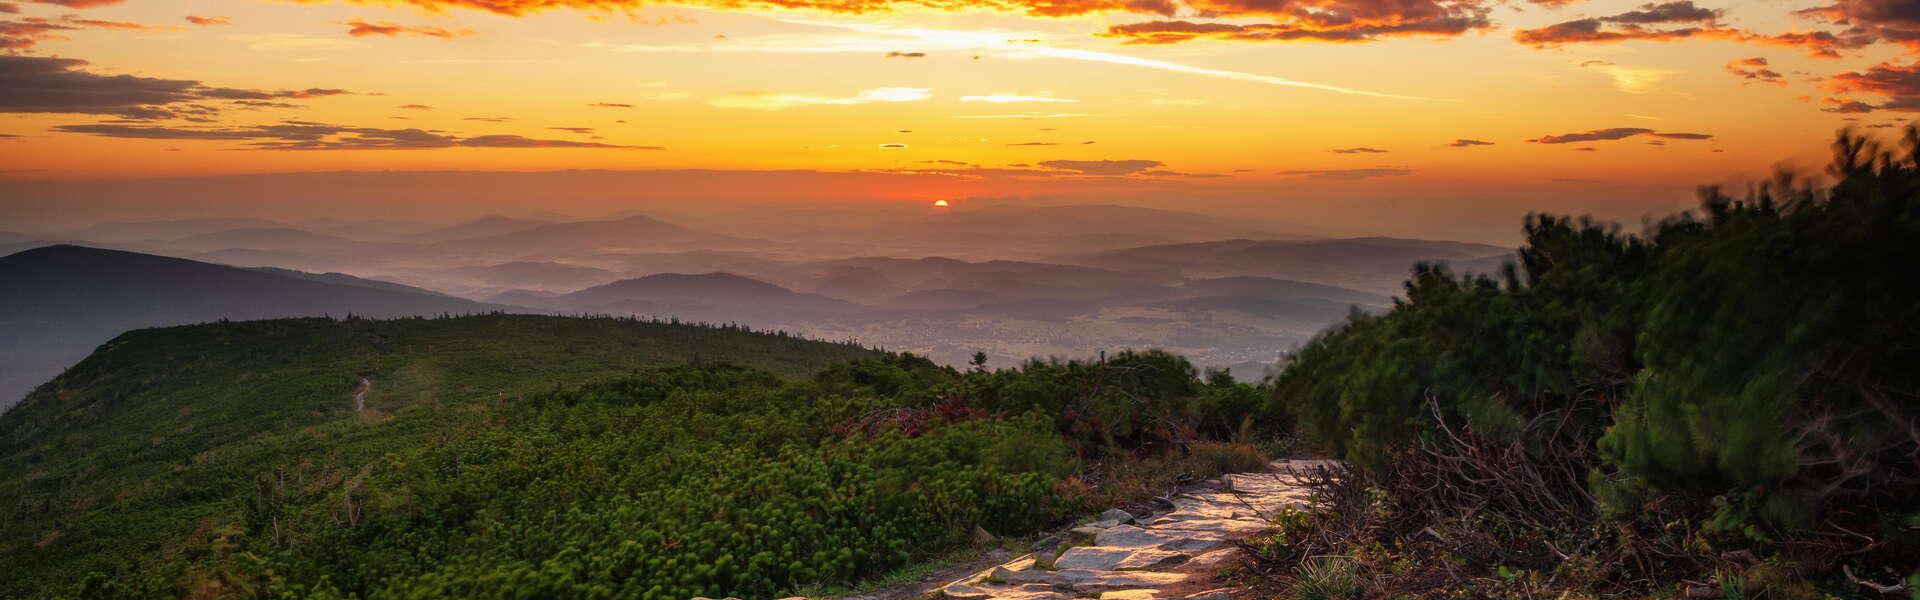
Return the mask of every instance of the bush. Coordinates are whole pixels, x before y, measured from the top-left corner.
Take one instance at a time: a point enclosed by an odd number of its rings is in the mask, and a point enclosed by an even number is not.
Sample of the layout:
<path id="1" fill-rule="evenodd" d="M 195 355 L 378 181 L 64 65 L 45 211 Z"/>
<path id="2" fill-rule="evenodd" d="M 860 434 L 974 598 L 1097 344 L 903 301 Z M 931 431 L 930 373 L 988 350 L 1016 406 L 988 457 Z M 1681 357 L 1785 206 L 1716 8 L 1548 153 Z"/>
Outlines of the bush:
<path id="1" fill-rule="evenodd" d="M 1583 220 L 1530 216 L 1518 262 L 1496 275 L 1455 276 L 1440 266 L 1418 266 L 1392 311 L 1380 316 L 1358 315 L 1304 347 L 1276 381 L 1277 393 L 1304 431 L 1360 468 L 1404 513 L 1382 533 L 1389 539 L 1454 526 L 1540 560 L 1572 561 L 1558 549 L 1576 543 L 1605 558 L 1636 557 L 1616 583 L 1646 586 L 1648 577 L 1711 565 L 1716 553 L 1736 548 L 1784 553 L 1812 572 L 1831 572 L 1840 560 L 1913 573 L 1920 551 L 1902 523 L 1920 487 L 1920 322 L 1920 157 L 1920 134 L 1911 128 L 1897 151 L 1845 133 L 1835 145 L 1834 186 L 1822 189 L 1783 177 L 1738 199 L 1706 188 L 1700 214 L 1674 217 L 1635 237 Z"/>

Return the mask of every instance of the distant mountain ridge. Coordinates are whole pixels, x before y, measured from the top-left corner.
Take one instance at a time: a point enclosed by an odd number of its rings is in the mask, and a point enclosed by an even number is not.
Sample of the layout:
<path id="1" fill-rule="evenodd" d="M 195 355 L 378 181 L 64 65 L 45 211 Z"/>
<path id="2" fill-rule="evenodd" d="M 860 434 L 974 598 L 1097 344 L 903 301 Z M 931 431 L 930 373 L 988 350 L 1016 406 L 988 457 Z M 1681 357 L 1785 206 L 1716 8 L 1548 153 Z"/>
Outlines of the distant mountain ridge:
<path id="1" fill-rule="evenodd" d="M 320 275 L 272 269 L 249 269 L 132 252 L 53 244 L 0 257 L 0 316 L 0 386 L 0 405 L 9 405 L 102 342 L 128 329 L 209 321 L 321 315 L 385 317 L 486 312 L 504 308 L 400 285 L 337 274 Z"/>
<path id="2" fill-rule="evenodd" d="M 755 279 L 722 272 L 700 274 L 665 273 L 618 281 L 551 298 L 535 306 L 592 313 L 620 313 L 719 322 L 739 322 L 756 326 L 771 326 L 799 317 L 844 314 L 862 310 L 861 305 L 816 294 L 803 293 Z"/>

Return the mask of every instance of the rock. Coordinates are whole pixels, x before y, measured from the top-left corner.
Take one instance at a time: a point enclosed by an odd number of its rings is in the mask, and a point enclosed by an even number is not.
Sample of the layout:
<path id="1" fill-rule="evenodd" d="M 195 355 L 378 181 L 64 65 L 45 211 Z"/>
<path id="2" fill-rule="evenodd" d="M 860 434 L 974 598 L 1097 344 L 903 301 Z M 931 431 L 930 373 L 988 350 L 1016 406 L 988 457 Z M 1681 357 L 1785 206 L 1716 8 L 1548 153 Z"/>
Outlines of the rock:
<path id="1" fill-rule="evenodd" d="M 1099 600 L 1154 600 L 1158 597 L 1156 590 L 1148 589 L 1131 589 L 1129 590 L 1120 590 L 1104 592 L 1099 595 Z"/>
<path id="2" fill-rule="evenodd" d="M 1116 509 L 1109 509 L 1099 515 L 1098 521 L 1113 521 L 1115 525 L 1119 524 L 1132 523 L 1135 519 L 1134 515 L 1124 510 Z"/>
<path id="3" fill-rule="evenodd" d="M 991 587 L 972 584 L 953 584 L 940 589 L 939 597 L 955 600 L 1063 600 L 1070 597 L 1049 586 L 1043 585 L 1026 585 L 1006 587 Z"/>
<path id="4" fill-rule="evenodd" d="M 972 542 L 977 545 L 982 545 L 991 543 L 997 540 L 997 536 L 994 535 L 980 527 L 976 526 L 973 530 L 972 535 Z"/>
<path id="5" fill-rule="evenodd" d="M 1188 578 L 1188 574 L 1145 571 L 1107 571 L 1083 569 L 1062 569 L 1052 573 L 1056 579 L 1062 581 L 1077 591 L 1088 592 L 1142 588 L 1158 588 L 1183 582 Z"/>
<path id="6" fill-rule="evenodd" d="M 1158 547 L 1173 541 L 1173 538 L 1150 532 L 1138 527 L 1124 525 L 1105 529 L 1095 534 L 1095 544 L 1099 546 L 1130 548 L 1139 548 Z"/>
<path id="7" fill-rule="evenodd" d="M 1091 546 L 1070 548 L 1053 562 L 1056 569 L 1080 569 L 1120 571 L 1153 569 L 1185 562 L 1190 556 L 1184 553 L 1144 548 L 1125 548 Z"/>
<path id="8" fill-rule="evenodd" d="M 1052 571 L 1010 570 L 1003 566 L 993 569 L 988 579 L 1013 584 L 1028 584 L 1067 585 L 1067 581 L 1059 575 Z"/>
<path id="9" fill-rule="evenodd" d="M 984 554 L 983 558 L 987 560 L 998 562 L 1004 562 L 1012 557 L 1011 553 L 1007 550 L 1002 548 L 996 548 Z"/>
<path id="10" fill-rule="evenodd" d="M 1186 596 L 1182 600 L 1232 600 L 1232 599 L 1226 588 L 1217 589 L 1200 592 Z"/>

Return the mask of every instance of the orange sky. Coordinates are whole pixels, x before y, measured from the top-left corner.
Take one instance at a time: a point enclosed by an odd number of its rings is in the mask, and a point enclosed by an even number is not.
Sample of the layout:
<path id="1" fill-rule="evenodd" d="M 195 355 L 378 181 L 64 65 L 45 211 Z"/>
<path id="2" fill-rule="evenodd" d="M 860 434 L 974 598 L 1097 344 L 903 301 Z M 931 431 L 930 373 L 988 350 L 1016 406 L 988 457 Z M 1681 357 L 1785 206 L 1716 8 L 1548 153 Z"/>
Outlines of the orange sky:
<path id="1" fill-rule="evenodd" d="M 1920 1 L 1638 3 L 1630 1 L 1246 0 L 697 0 L 676 5 L 612 0 L 412 0 L 401 2 L 5 0 L 0 7 L 0 135 L 0 179 L 58 180 L 351 170 L 711 169 L 715 170 L 928 171 L 959 180 L 1001 182 L 978 191 L 1000 193 L 1136 182 L 1139 189 L 1305 189 L 1317 194 L 1492 195 L 1554 183 L 1629 181 L 1672 189 L 1759 175 L 1775 165 L 1817 166 L 1835 128 L 1905 122 L 1904 110 L 1920 109 L 1920 75 L 1901 40 L 1920 30 Z"/>

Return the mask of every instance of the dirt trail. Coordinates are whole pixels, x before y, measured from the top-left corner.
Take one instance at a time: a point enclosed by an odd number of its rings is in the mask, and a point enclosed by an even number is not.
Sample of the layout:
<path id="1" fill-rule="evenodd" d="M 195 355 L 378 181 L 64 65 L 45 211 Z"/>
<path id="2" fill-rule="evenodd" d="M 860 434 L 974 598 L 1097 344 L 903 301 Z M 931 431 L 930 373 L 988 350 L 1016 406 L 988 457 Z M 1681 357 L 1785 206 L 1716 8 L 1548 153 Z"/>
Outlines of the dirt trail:
<path id="1" fill-rule="evenodd" d="M 1064 537 L 1080 541 L 1076 544 L 1043 542 L 1039 550 L 996 565 L 975 565 L 963 572 L 944 571 L 929 581 L 854 597 L 848 600 L 911 598 L 923 595 L 960 600 L 1061 600 L 1074 598 L 1227 600 L 1233 590 L 1215 587 L 1214 575 L 1241 551 L 1234 543 L 1270 529 L 1273 515 L 1291 506 L 1305 506 L 1308 494 L 1297 476 L 1318 467 L 1336 467 L 1336 462 L 1320 460 L 1284 460 L 1273 463 L 1270 472 L 1232 474 L 1194 486 L 1170 498 L 1171 509 L 1149 515 L 1131 515 L 1116 509 L 1103 514 L 1100 521 L 1077 527 Z"/>
<path id="2" fill-rule="evenodd" d="M 367 393 L 371 390 L 372 381 L 371 377 L 362 375 L 360 379 L 360 385 L 353 395 L 353 405 L 356 413 L 365 411 L 365 400 Z"/>

